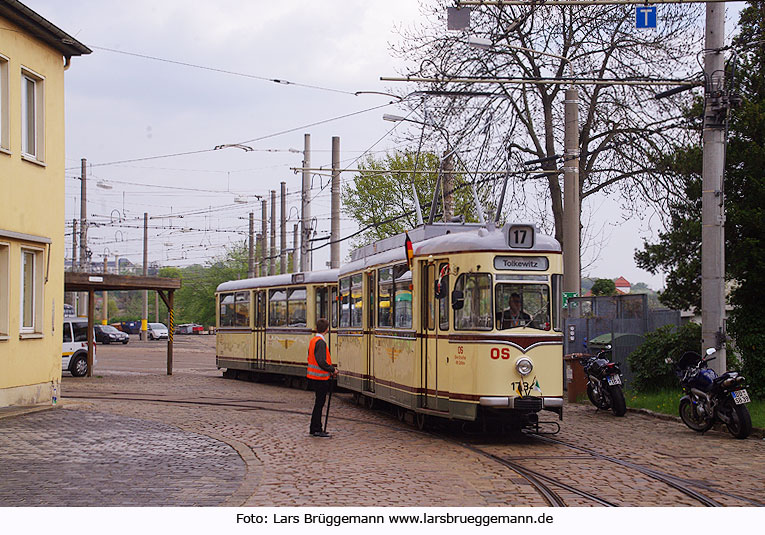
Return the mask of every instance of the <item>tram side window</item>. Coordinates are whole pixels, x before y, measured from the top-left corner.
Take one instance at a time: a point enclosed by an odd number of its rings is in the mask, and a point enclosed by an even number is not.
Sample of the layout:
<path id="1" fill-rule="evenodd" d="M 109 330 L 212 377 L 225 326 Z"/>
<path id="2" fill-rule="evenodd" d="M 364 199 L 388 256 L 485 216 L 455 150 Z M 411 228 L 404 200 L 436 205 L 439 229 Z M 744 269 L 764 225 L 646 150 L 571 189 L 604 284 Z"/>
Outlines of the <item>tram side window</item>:
<path id="1" fill-rule="evenodd" d="M 347 277 L 339 280 L 340 290 L 340 297 L 339 301 L 340 315 L 340 327 L 350 327 L 350 296 L 351 278 Z"/>
<path id="2" fill-rule="evenodd" d="M 562 283 L 563 275 L 552 275 L 551 279 L 552 285 L 552 304 L 553 330 L 560 332 L 562 331 Z"/>
<path id="3" fill-rule="evenodd" d="M 269 290 L 269 326 L 285 326 L 287 323 L 287 299 L 286 289 L 281 289 Z"/>
<path id="4" fill-rule="evenodd" d="M 234 325 L 235 309 L 235 293 L 227 293 L 225 294 L 220 294 L 219 298 L 220 306 L 220 327 L 229 327 Z"/>
<path id="5" fill-rule="evenodd" d="M 315 320 L 317 321 L 321 318 L 329 319 L 329 312 L 327 298 L 328 300 L 328 288 L 316 288 L 315 293 Z"/>
<path id="6" fill-rule="evenodd" d="M 544 330 L 550 330 L 550 304 L 549 287 L 545 284 L 499 283 L 496 287 L 496 317 L 497 329 L 501 330 L 525 327 Z"/>
<path id="7" fill-rule="evenodd" d="M 265 327 L 266 311 L 266 291 L 258 291 L 257 294 L 257 314 L 256 318 L 257 320 L 257 327 Z"/>
<path id="8" fill-rule="evenodd" d="M 244 292 L 236 292 L 235 297 L 234 326 L 239 326 L 248 327 L 250 320 L 250 302 L 249 291 Z"/>
<path id="9" fill-rule="evenodd" d="M 395 294 L 394 301 L 394 327 L 399 328 L 411 328 L 413 319 L 412 300 L 412 274 L 407 264 L 402 264 L 393 267 L 393 273 Z"/>
<path id="10" fill-rule="evenodd" d="M 454 319 L 455 329 L 462 330 L 491 330 L 493 325 L 491 275 L 480 273 L 463 273 L 457 279 L 454 290 L 463 292 L 464 298 L 464 304 L 462 308 L 455 310 Z"/>
<path id="11" fill-rule="evenodd" d="M 378 327 L 393 327 L 392 318 L 392 304 L 391 297 L 393 286 L 393 279 L 392 268 L 383 268 L 378 271 Z"/>
<path id="12" fill-rule="evenodd" d="M 332 328 L 337 328 L 338 324 L 338 320 L 339 314 L 338 309 L 339 303 L 337 287 L 333 286 L 330 291 L 331 297 L 330 301 L 331 313 L 331 324 Z"/>
<path id="13" fill-rule="evenodd" d="M 299 326 L 306 327 L 306 322 L 307 296 L 306 287 L 300 287 L 289 290 L 288 303 L 287 301 L 288 325 L 291 326 Z"/>
<path id="14" fill-rule="evenodd" d="M 352 327 L 362 327 L 363 313 L 363 293 L 362 284 L 363 276 L 360 274 L 351 276 L 351 288 L 350 311 L 350 321 Z"/>
<path id="15" fill-rule="evenodd" d="M 448 272 L 449 268 L 449 264 L 445 263 L 439 266 L 439 273 L 442 287 L 445 288 L 444 297 L 439 300 L 439 330 L 449 330 L 449 277 Z"/>

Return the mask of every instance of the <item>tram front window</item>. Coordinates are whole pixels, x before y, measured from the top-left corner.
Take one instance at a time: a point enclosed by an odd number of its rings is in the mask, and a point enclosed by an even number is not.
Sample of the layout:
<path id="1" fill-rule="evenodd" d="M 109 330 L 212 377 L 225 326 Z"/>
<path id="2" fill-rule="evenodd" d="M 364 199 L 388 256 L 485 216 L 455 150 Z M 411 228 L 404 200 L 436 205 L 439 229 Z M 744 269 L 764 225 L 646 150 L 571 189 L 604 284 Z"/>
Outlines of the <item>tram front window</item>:
<path id="1" fill-rule="evenodd" d="M 463 293 L 464 303 L 462 308 L 455 310 L 454 317 L 454 322 L 456 330 L 492 330 L 492 309 L 491 274 L 472 273 L 470 274 L 460 274 L 455 284 L 455 290 Z"/>
<path id="2" fill-rule="evenodd" d="M 550 330 L 550 301 L 549 286 L 541 284 L 500 283 L 495 286 L 496 320 L 496 329 L 503 330 L 526 327 L 544 330 Z"/>

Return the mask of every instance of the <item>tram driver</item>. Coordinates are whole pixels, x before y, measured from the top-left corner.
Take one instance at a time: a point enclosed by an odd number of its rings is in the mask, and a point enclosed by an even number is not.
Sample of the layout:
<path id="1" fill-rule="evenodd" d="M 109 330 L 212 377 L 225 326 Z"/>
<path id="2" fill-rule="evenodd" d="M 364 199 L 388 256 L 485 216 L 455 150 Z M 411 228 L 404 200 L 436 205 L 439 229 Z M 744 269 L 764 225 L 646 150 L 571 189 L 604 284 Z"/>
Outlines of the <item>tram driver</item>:
<path id="1" fill-rule="evenodd" d="M 527 326 L 531 321 L 531 316 L 522 309 L 522 302 L 520 294 L 514 291 L 510 296 L 508 308 L 502 312 L 500 324 L 502 329 Z"/>

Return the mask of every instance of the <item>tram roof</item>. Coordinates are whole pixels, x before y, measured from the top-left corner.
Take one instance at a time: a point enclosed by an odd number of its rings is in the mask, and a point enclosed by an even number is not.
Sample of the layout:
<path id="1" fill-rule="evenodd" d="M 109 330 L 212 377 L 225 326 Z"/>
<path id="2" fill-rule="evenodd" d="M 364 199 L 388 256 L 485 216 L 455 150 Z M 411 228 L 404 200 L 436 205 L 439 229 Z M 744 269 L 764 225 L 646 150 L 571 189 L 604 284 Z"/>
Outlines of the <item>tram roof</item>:
<path id="1" fill-rule="evenodd" d="M 527 225 L 535 228 L 535 238 L 533 247 L 521 249 L 508 247 L 508 228 L 518 223 L 512 223 L 501 228 L 489 229 L 480 225 L 425 225 L 408 232 L 413 244 L 414 256 L 422 256 L 447 253 L 468 252 L 513 252 L 522 254 L 557 253 L 561 252 L 561 246 L 556 239 L 540 233 L 534 224 Z M 340 276 L 374 266 L 406 260 L 405 245 L 405 234 L 402 233 L 356 250 L 352 255 L 352 261 L 340 269 Z M 425 232 L 420 231 L 425 227 Z"/>
<path id="2" fill-rule="evenodd" d="M 331 269 L 318 271 L 292 273 L 277 275 L 236 280 L 222 283 L 216 288 L 216 292 L 232 291 L 256 288 L 285 286 L 299 284 L 310 284 L 333 283 L 338 281 L 339 269 Z M 303 279 L 299 282 L 295 280 L 299 278 L 301 274 Z"/>

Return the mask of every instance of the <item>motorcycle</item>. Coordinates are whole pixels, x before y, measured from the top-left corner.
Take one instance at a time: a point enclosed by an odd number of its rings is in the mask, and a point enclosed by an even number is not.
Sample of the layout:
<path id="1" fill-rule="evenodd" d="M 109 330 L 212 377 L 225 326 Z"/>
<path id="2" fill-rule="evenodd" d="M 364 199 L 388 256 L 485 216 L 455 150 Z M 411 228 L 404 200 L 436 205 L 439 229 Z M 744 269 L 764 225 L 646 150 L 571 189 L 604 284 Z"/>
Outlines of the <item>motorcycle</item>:
<path id="1" fill-rule="evenodd" d="M 596 355 L 585 358 L 581 362 L 588 380 L 587 389 L 587 395 L 591 402 L 599 409 L 606 410 L 611 409 L 615 416 L 623 416 L 626 412 L 626 404 L 622 388 L 621 372 L 617 363 L 611 362 L 608 355 L 612 346 L 608 345 L 606 349 L 601 351 Z"/>
<path id="2" fill-rule="evenodd" d="M 748 437 L 752 429 L 751 417 L 745 404 L 751 401 L 745 388 L 746 379 L 737 372 L 727 371 L 718 377 L 715 371 L 707 368 L 707 364 L 717 357 L 711 356 L 717 351 L 710 347 L 704 357 L 694 352 L 687 352 L 676 363 L 675 370 L 685 394 L 680 400 L 679 413 L 682 420 L 690 429 L 702 433 L 710 429 L 718 420 L 725 424 L 728 430 L 735 438 L 744 439 Z"/>

